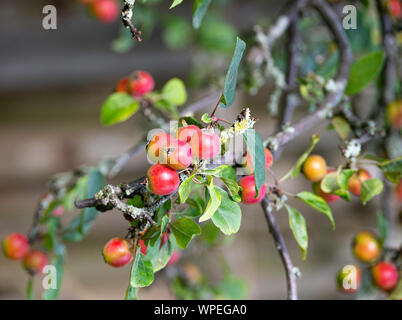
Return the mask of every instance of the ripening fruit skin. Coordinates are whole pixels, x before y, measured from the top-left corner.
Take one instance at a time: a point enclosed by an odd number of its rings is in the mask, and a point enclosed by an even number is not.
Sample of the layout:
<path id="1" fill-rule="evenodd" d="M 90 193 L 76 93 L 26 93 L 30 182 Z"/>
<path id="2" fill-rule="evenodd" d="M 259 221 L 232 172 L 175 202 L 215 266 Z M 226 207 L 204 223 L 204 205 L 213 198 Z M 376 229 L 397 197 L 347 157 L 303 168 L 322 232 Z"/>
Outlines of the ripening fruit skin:
<path id="1" fill-rule="evenodd" d="M 201 130 L 198 126 L 194 125 L 190 125 L 183 127 L 179 128 L 177 134 L 178 140 L 184 141 L 188 143 L 189 143 L 191 139 L 194 134 L 201 131 Z"/>
<path id="2" fill-rule="evenodd" d="M 94 16 L 104 23 L 110 23 L 114 21 L 119 15 L 120 9 L 118 4 L 116 0 L 98 0 L 90 4 L 90 9 Z"/>
<path id="3" fill-rule="evenodd" d="M 175 264 L 178 262 L 181 256 L 180 252 L 174 251 L 171 256 L 167 264 L 167 267 Z"/>
<path id="4" fill-rule="evenodd" d="M 37 274 L 42 272 L 43 268 L 47 265 L 48 265 L 48 260 L 47 255 L 43 252 L 39 250 L 30 250 L 25 256 L 23 262 L 23 267 L 31 274 Z"/>
<path id="5" fill-rule="evenodd" d="M 190 141 L 190 145 L 194 154 L 200 159 L 205 160 L 211 159 L 218 155 L 221 149 L 221 142 L 219 136 L 213 131 L 204 129 L 195 133 L 192 137 Z"/>
<path id="6" fill-rule="evenodd" d="M 182 170 L 186 168 L 192 164 L 193 158 L 193 154 L 190 145 L 186 142 L 174 139 L 174 141 L 170 143 L 168 142 L 165 147 L 161 149 L 161 156 L 162 162 L 160 163 L 167 164 L 171 168 L 177 170 Z"/>
<path id="7" fill-rule="evenodd" d="M 356 280 L 355 278 L 356 283 L 356 287 L 354 289 L 353 287 L 349 288 L 345 288 L 343 284 L 344 279 L 353 271 L 351 270 L 346 270 L 344 269 L 345 267 L 342 268 L 338 271 L 336 279 L 338 290 L 344 293 L 348 294 L 352 294 L 358 291 L 361 285 L 362 273 L 361 269 L 358 266 L 354 265 L 350 265 L 350 266 L 355 268 L 356 276 Z M 352 282 L 349 283 L 352 284 Z"/>
<path id="8" fill-rule="evenodd" d="M 402 100 L 398 100 L 389 104 L 386 109 L 386 114 L 389 125 L 398 130 L 402 129 Z"/>
<path id="9" fill-rule="evenodd" d="M 145 71 L 140 70 L 135 72 L 134 73 L 131 77 L 131 88 L 133 96 L 138 97 L 140 97 L 150 92 L 154 89 L 154 85 L 155 85 L 153 77 L 149 73 Z"/>
<path id="10" fill-rule="evenodd" d="M 170 134 L 163 132 L 161 132 L 154 135 L 148 144 L 146 148 L 147 152 L 147 156 L 150 161 L 154 163 L 156 163 L 163 162 L 162 153 L 161 154 L 162 149 L 166 147 L 167 144 L 172 144 L 172 143 L 177 140 L 172 136 Z"/>
<path id="11" fill-rule="evenodd" d="M 27 253 L 29 249 L 29 243 L 27 237 L 21 233 L 13 233 L 9 235 L 3 240 L 3 241 L 2 245 L 4 254 L 7 258 L 14 260 L 19 260 L 23 258 Z"/>
<path id="12" fill-rule="evenodd" d="M 381 246 L 378 240 L 374 234 L 368 231 L 360 231 L 354 238 L 352 244 L 352 248 L 354 256 L 359 260 L 366 263 L 370 263 L 378 259 L 381 253 Z"/>
<path id="13" fill-rule="evenodd" d="M 65 210 L 64 206 L 61 205 L 57 207 L 52 211 L 52 216 L 55 217 L 59 217 L 63 215 L 65 211 Z"/>
<path id="14" fill-rule="evenodd" d="M 391 0 L 388 2 L 389 10 L 391 16 L 397 19 L 401 19 L 402 17 L 402 5 L 400 1 L 401 0 Z"/>
<path id="15" fill-rule="evenodd" d="M 158 195 L 168 195 L 174 192 L 178 188 L 180 184 L 180 180 L 177 172 L 173 169 L 161 164 L 155 164 L 150 167 L 147 173 L 147 176 L 149 183 L 150 190 L 154 193 Z"/>
<path id="16" fill-rule="evenodd" d="M 251 155 L 248 151 L 246 155 L 244 158 L 243 169 L 245 173 L 245 174 L 250 175 L 254 173 L 254 169 L 253 167 Z M 269 168 L 273 163 L 273 158 L 272 154 L 268 148 L 266 148 L 264 149 L 265 155 L 265 170 L 267 171 Z"/>
<path id="17" fill-rule="evenodd" d="M 141 253 L 144 255 L 146 255 L 147 249 L 147 247 L 142 239 L 138 242 L 138 244 L 140 248 Z"/>
<path id="18" fill-rule="evenodd" d="M 239 182 L 239 186 L 242 188 L 241 193 L 241 199 L 243 203 L 248 204 L 254 204 L 259 202 L 262 200 L 266 193 L 266 184 L 264 183 L 261 188 L 260 187 L 259 193 L 257 198 L 254 198 L 256 194 L 255 189 L 255 179 L 253 175 L 249 175 L 249 176 L 242 177 Z"/>
<path id="19" fill-rule="evenodd" d="M 381 289 L 385 291 L 390 291 L 395 288 L 399 280 L 399 273 L 396 267 L 393 263 L 383 261 L 376 264 L 372 269 L 372 275 L 374 283 Z"/>
<path id="20" fill-rule="evenodd" d="M 319 180 L 318 182 L 314 182 L 312 185 L 313 190 L 315 194 L 323 198 L 327 203 L 331 203 L 336 201 L 340 199 L 340 197 L 336 195 L 326 193 L 323 191 L 322 190 L 320 184 L 321 183 Z"/>
<path id="21" fill-rule="evenodd" d="M 108 241 L 102 250 L 102 254 L 105 262 L 111 266 L 116 267 L 121 267 L 127 264 L 131 261 L 132 257 L 132 252 L 131 254 L 129 244 L 126 240 L 116 237 Z"/>
<path id="22" fill-rule="evenodd" d="M 130 85 L 128 84 L 130 83 L 128 77 L 125 77 L 120 80 L 119 81 L 116 86 L 116 92 L 121 92 L 130 93 L 131 91 Z"/>
<path id="23" fill-rule="evenodd" d="M 351 193 L 357 196 L 360 196 L 361 190 L 361 183 L 366 180 L 371 178 L 371 177 L 370 173 L 366 170 L 361 168 L 361 169 L 357 170 L 359 171 L 351 177 L 348 182 L 348 188 Z"/>
<path id="24" fill-rule="evenodd" d="M 320 180 L 326 175 L 327 171 L 327 166 L 325 160 L 325 159 L 318 155 L 310 155 L 306 160 L 303 165 L 303 172 L 306 178 L 312 182 L 316 182 Z"/>

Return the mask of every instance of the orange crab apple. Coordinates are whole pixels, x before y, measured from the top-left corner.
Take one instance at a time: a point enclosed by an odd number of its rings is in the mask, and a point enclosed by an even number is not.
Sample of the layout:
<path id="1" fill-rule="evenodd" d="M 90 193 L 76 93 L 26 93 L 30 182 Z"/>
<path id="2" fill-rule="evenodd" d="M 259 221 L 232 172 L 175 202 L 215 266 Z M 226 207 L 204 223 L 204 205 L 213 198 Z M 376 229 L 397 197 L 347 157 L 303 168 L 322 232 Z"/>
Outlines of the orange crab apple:
<path id="1" fill-rule="evenodd" d="M 147 156 L 150 161 L 154 163 L 164 162 L 163 161 L 162 154 L 161 150 L 167 146 L 165 145 L 172 144 L 177 140 L 174 137 L 167 133 L 163 132 L 159 132 L 154 135 L 147 145 L 146 149 L 147 151 Z"/>
<path id="2" fill-rule="evenodd" d="M 318 155 L 310 155 L 306 160 L 303 165 L 303 172 L 306 178 L 311 181 L 316 182 L 320 180 L 326 175 L 327 171 L 327 167 L 326 162 L 324 158 Z"/>
<path id="3" fill-rule="evenodd" d="M 375 284 L 381 289 L 385 291 L 390 291 L 395 288 L 399 280 L 400 275 L 398 270 L 396 266 L 391 262 L 381 261 L 376 264 L 376 265 L 372 267 L 372 277 Z"/>
<path id="4" fill-rule="evenodd" d="M 352 243 L 352 247 L 353 253 L 357 259 L 361 261 L 366 263 L 370 263 L 378 259 L 381 253 L 381 245 L 379 241 L 375 235 L 371 232 L 367 231 L 360 231 L 354 238 Z"/>
<path id="5" fill-rule="evenodd" d="M 211 159 L 218 155 L 221 149 L 221 142 L 219 137 L 217 133 L 212 130 L 207 129 L 203 129 L 203 130 L 196 132 L 192 137 L 190 141 L 190 145 L 194 154 L 200 159 L 205 160 Z"/>
<path id="6" fill-rule="evenodd" d="M 104 247 L 102 253 L 105 262 L 110 265 L 114 267 L 121 267 L 127 264 L 131 261 L 132 257 L 132 253 L 131 253 L 129 244 L 126 240 L 116 237 L 108 241 Z"/>
<path id="7" fill-rule="evenodd" d="M 243 169 L 245 173 L 245 174 L 250 175 L 254 173 L 254 169 L 253 167 L 251 155 L 248 151 L 245 157 L 244 156 L 243 165 Z M 273 163 L 273 158 L 272 154 L 268 148 L 264 148 L 265 158 L 265 169 L 268 170 L 269 168 Z"/>
<path id="8" fill-rule="evenodd" d="M 31 250 L 24 256 L 23 263 L 23 267 L 31 274 L 36 274 L 41 273 L 45 266 L 48 265 L 48 260 L 47 255 L 43 252 L 39 250 Z"/>
<path id="9" fill-rule="evenodd" d="M 355 174 L 349 179 L 348 184 L 348 188 L 351 193 L 357 196 L 360 196 L 361 190 L 361 183 L 366 180 L 371 178 L 371 177 L 370 173 L 366 170 L 361 168 L 356 172 L 358 173 Z"/>
<path id="10" fill-rule="evenodd" d="M 245 176 L 241 178 L 239 182 L 239 186 L 242 188 L 241 193 L 241 199 L 243 203 L 248 204 L 254 204 L 259 202 L 262 200 L 266 193 L 266 186 L 265 182 L 259 190 L 258 196 L 259 197 L 255 198 L 256 193 L 255 186 L 255 180 L 254 175 L 248 175 L 250 176 Z"/>
<path id="11" fill-rule="evenodd" d="M 358 266 L 354 265 L 347 265 L 338 271 L 336 279 L 337 285 L 339 290 L 344 293 L 350 294 L 354 293 L 359 290 L 361 283 L 362 276 L 362 272 L 360 268 Z"/>
<path id="12" fill-rule="evenodd" d="M 386 109 L 386 114 L 388 123 L 394 128 L 400 130 L 402 129 L 402 100 L 398 100 L 389 104 Z"/>
<path id="13" fill-rule="evenodd" d="M 178 140 L 184 141 L 188 143 L 189 143 L 191 139 L 194 134 L 201 131 L 201 130 L 198 126 L 194 125 L 187 125 L 189 126 L 180 127 L 178 130 L 177 134 Z"/>
<path id="14" fill-rule="evenodd" d="M 155 164 L 148 169 L 147 176 L 150 190 L 155 194 L 160 195 L 168 195 L 174 192 L 179 187 L 180 181 L 178 174 L 175 170 L 164 165 L 160 164 Z"/>
<path id="15" fill-rule="evenodd" d="M 13 233 L 9 235 L 3 240 L 2 246 L 4 254 L 7 258 L 14 260 L 19 260 L 23 258 L 27 253 L 29 249 L 29 243 L 27 238 L 24 234 L 20 233 Z"/>

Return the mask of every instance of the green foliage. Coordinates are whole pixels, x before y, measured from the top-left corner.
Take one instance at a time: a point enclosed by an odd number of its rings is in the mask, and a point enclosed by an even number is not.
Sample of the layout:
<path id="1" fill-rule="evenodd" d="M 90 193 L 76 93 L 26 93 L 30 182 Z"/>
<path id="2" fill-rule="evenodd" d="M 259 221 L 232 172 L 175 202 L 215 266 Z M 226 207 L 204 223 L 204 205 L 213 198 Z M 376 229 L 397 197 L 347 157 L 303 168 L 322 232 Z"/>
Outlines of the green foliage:
<path id="1" fill-rule="evenodd" d="M 192 180 L 195 175 L 191 175 L 191 176 L 181 183 L 178 191 L 179 195 L 180 202 L 183 203 L 186 201 L 191 192 L 191 188 Z"/>
<path id="2" fill-rule="evenodd" d="M 232 167 L 228 165 L 222 165 L 210 170 L 205 170 L 201 173 L 203 174 L 213 176 L 222 180 L 228 189 L 232 197 L 235 197 L 235 200 L 238 200 L 236 196 L 238 195 L 240 187 L 239 186 L 237 182 L 236 170 Z"/>
<path id="3" fill-rule="evenodd" d="M 224 190 L 219 187 L 215 187 L 215 191 L 219 193 L 221 198 L 221 202 L 215 213 L 212 217 L 212 221 L 215 225 L 217 227 L 226 235 L 230 235 L 238 232 L 241 224 L 241 210 L 239 205 L 229 197 L 229 195 Z"/>
<path id="4" fill-rule="evenodd" d="M 235 97 L 238 70 L 246 45 L 244 41 L 237 37 L 235 50 L 228 70 L 226 75 L 223 92 L 220 102 L 220 107 L 226 108 L 231 106 L 233 104 Z"/>
<path id="5" fill-rule="evenodd" d="M 224 299 L 237 300 L 245 299 L 247 296 L 248 288 L 247 284 L 243 279 L 235 277 L 233 275 L 229 275 L 224 277 L 223 281 L 216 286 L 215 290 L 220 299 Z"/>
<path id="6" fill-rule="evenodd" d="M 89 231 L 94 220 L 98 217 L 99 213 L 94 207 L 90 207 L 82 210 L 81 214 L 72 221 L 65 230 L 63 234 L 63 239 L 66 241 L 80 241 Z M 97 168 L 91 168 L 88 175 L 88 184 L 87 193 L 85 198 L 92 198 L 106 183 L 105 178 L 101 171 Z"/>
<path id="7" fill-rule="evenodd" d="M 402 157 L 398 157 L 400 158 L 388 160 L 384 160 L 379 163 L 379 167 L 381 168 L 385 175 L 387 179 L 394 183 L 398 183 L 402 178 Z"/>
<path id="8" fill-rule="evenodd" d="M 182 217 L 178 219 L 170 226 L 172 226 L 172 230 L 176 240 L 177 244 L 181 249 L 185 249 L 189 243 L 196 235 L 200 235 L 201 234 L 201 230 L 200 226 L 191 219 L 186 217 Z"/>
<path id="9" fill-rule="evenodd" d="M 332 228 L 335 229 L 335 224 L 331 210 L 325 200 L 318 196 L 310 192 L 308 192 L 304 191 L 297 194 L 296 197 L 319 212 L 324 213 L 329 219 L 332 225 Z"/>
<path id="10" fill-rule="evenodd" d="M 133 288 L 137 288 L 146 287 L 152 284 L 154 277 L 153 265 L 141 252 L 138 248 L 136 251 L 135 259 L 132 265 L 131 272 L 130 286 Z"/>
<path id="11" fill-rule="evenodd" d="M 162 36 L 164 42 L 167 47 L 172 50 L 178 50 L 186 48 L 190 44 L 192 37 L 193 32 L 190 23 L 185 19 L 181 17 L 175 16 L 169 16 L 166 20 Z"/>
<path id="12" fill-rule="evenodd" d="M 139 106 L 138 102 L 130 95 L 126 93 L 118 92 L 110 95 L 104 103 L 101 110 L 101 123 L 106 126 L 109 126 L 118 123 L 123 122 L 130 118 L 138 110 Z"/>
<path id="13" fill-rule="evenodd" d="M 382 67 L 384 58 L 384 54 L 383 50 L 378 52 L 370 53 L 362 57 L 354 63 L 352 64 L 349 79 L 347 86 L 345 90 L 345 94 L 353 95 L 359 92 L 363 89 L 372 81 L 376 78 Z"/>
<path id="14" fill-rule="evenodd" d="M 158 240 L 153 245 L 149 244 L 147 247 L 146 258 L 150 260 L 152 264 L 153 268 L 153 271 L 156 272 L 164 268 L 167 264 L 173 252 L 173 246 L 171 242 L 170 238 L 166 242 L 161 248 L 161 237 L 159 237 Z"/>
<path id="15" fill-rule="evenodd" d="M 210 175 L 208 178 L 208 187 L 206 190 L 208 196 L 208 200 L 207 205 L 205 211 L 201 217 L 199 218 L 199 222 L 203 222 L 206 221 L 212 217 L 221 203 L 221 196 L 219 192 L 216 189 L 214 185 L 213 179 Z"/>
<path id="16" fill-rule="evenodd" d="M 202 233 L 201 236 L 205 243 L 206 243 L 211 246 L 215 245 L 218 243 L 219 237 L 221 233 L 219 228 L 215 226 L 215 225 L 211 220 L 203 225 L 202 229 Z"/>
<path id="17" fill-rule="evenodd" d="M 173 0 L 173 1 L 170 7 L 168 8 L 171 9 L 177 6 L 183 2 L 183 0 Z"/>
<path id="18" fill-rule="evenodd" d="M 304 218 L 302 214 L 297 210 L 289 205 L 285 204 L 286 209 L 288 213 L 289 220 L 289 224 L 295 238 L 301 250 L 303 259 L 305 260 L 307 252 L 308 244 L 308 240 L 306 223 Z"/>
<path id="19" fill-rule="evenodd" d="M 175 78 L 173 78 L 166 83 L 162 89 L 161 93 L 164 100 L 170 104 L 171 105 L 176 106 L 180 106 L 184 104 L 186 102 L 187 98 L 187 94 L 186 89 L 184 83 L 181 79 Z"/>
<path id="20" fill-rule="evenodd" d="M 384 216 L 382 212 L 381 211 L 377 213 L 377 225 L 379 237 L 381 244 L 384 244 L 387 238 L 388 234 L 388 223 Z"/>
<path id="21" fill-rule="evenodd" d="M 196 29 L 198 29 L 201 25 L 203 19 L 206 13 L 211 2 L 211 0 L 194 0 L 193 13 L 193 27 Z"/>
<path id="22" fill-rule="evenodd" d="M 260 188 L 261 188 L 265 181 L 265 155 L 263 142 L 257 132 L 253 129 L 247 129 L 243 135 L 243 137 L 247 145 L 248 152 L 249 152 L 251 157 L 254 170 L 256 193 L 255 197 L 258 197 L 258 192 Z"/>
<path id="23" fill-rule="evenodd" d="M 363 204 L 365 204 L 371 199 L 375 196 L 381 193 L 383 189 L 383 184 L 381 180 L 376 178 L 371 178 L 373 179 L 368 179 L 362 182 L 361 183 L 361 192 L 360 197 Z"/>
<path id="24" fill-rule="evenodd" d="M 35 299 L 34 284 L 34 277 L 32 276 L 31 275 L 28 279 L 27 290 L 26 295 L 28 300 L 33 300 Z"/>
<path id="25" fill-rule="evenodd" d="M 138 300 L 138 288 L 135 288 L 130 285 L 132 284 L 129 284 L 127 289 L 126 291 L 125 300 Z"/>
<path id="26" fill-rule="evenodd" d="M 347 138 L 351 130 L 351 128 L 349 122 L 344 118 L 340 116 L 336 116 L 332 119 L 331 123 L 341 139 L 344 140 Z"/>
<path id="27" fill-rule="evenodd" d="M 55 248 L 54 249 L 55 255 L 51 261 L 51 265 L 55 266 L 56 270 L 56 288 L 54 289 L 50 288 L 45 290 L 42 295 L 42 298 L 46 300 L 53 300 L 57 299 L 60 290 L 64 272 L 64 267 L 66 256 L 66 249 L 64 245 L 57 243 Z"/>

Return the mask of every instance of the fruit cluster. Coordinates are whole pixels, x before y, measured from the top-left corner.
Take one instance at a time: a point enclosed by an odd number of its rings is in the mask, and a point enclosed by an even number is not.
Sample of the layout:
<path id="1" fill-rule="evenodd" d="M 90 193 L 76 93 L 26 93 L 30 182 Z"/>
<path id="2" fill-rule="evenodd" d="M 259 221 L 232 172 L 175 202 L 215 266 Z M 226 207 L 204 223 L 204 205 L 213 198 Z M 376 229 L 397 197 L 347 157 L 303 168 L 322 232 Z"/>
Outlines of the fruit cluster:
<path id="1" fill-rule="evenodd" d="M 352 250 L 356 259 L 363 263 L 368 264 L 368 270 L 370 271 L 372 283 L 381 290 L 385 292 L 391 292 L 396 286 L 400 278 L 400 270 L 398 270 L 397 265 L 391 261 L 386 261 L 383 256 L 383 248 L 379 239 L 372 232 L 366 231 L 360 231 L 354 238 L 352 244 Z M 336 280 L 338 288 L 341 292 L 348 293 L 354 293 L 358 291 L 361 285 L 362 275 L 362 271 L 360 267 L 356 265 L 350 265 L 342 268 L 337 275 Z"/>
<path id="2" fill-rule="evenodd" d="M 5 238 L 2 243 L 3 251 L 5 256 L 10 259 L 15 260 L 22 260 L 22 264 L 25 270 L 31 275 L 41 273 L 45 266 L 48 265 L 48 259 L 47 255 L 43 252 L 39 250 L 34 249 L 30 249 L 30 245 L 28 239 L 24 234 L 20 233 L 12 233 Z"/>
<path id="3" fill-rule="evenodd" d="M 335 202 L 341 198 L 337 195 L 333 194 L 324 192 L 321 186 L 322 180 L 327 174 L 335 172 L 335 169 L 331 168 L 328 168 L 326 162 L 324 158 L 318 155 L 310 155 L 306 160 L 303 165 L 302 169 L 305 177 L 309 180 L 313 182 L 312 186 L 313 192 L 321 197 L 328 203 Z M 360 196 L 361 190 L 361 186 L 362 182 L 366 180 L 372 178 L 370 174 L 366 169 L 360 168 L 353 176 L 349 178 L 348 183 L 348 190 L 356 196 Z"/>
<path id="4" fill-rule="evenodd" d="M 100 21 L 106 23 L 110 23 L 114 21 L 118 18 L 120 12 L 120 8 L 119 4 L 117 0 L 79 0 L 80 3 L 87 5 L 89 10 L 90 14 L 96 18 Z"/>

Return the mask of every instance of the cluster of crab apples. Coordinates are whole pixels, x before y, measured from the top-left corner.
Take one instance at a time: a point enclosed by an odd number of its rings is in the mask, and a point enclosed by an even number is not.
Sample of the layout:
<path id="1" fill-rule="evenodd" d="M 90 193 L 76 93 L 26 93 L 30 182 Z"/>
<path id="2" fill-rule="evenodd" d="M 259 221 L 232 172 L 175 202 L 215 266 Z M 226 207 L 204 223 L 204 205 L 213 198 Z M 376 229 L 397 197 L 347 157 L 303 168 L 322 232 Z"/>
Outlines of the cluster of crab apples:
<path id="1" fill-rule="evenodd" d="M 30 249 L 30 244 L 27 237 L 21 233 L 12 233 L 5 238 L 2 243 L 3 252 L 6 257 L 12 260 L 22 260 L 22 264 L 24 269 L 31 275 L 41 273 L 45 266 L 48 265 L 48 257 L 43 251 L 34 249 Z"/>
<path id="2" fill-rule="evenodd" d="M 400 278 L 400 271 L 395 263 L 388 261 L 383 258 L 383 248 L 379 240 L 374 233 L 367 231 L 360 231 L 354 238 L 352 242 L 352 250 L 355 257 L 361 263 L 366 264 L 371 274 L 372 283 L 381 290 L 385 292 L 390 292 L 396 287 Z M 339 290 L 344 293 L 354 293 L 360 290 L 362 278 L 362 271 L 360 267 L 356 265 L 349 265 L 348 268 L 342 268 L 338 273 L 336 279 L 337 285 Z M 350 285 L 349 279 L 355 285 Z M 354 276 L 354 280 L 350 278 Z"/>
<path id="3" fill-rule="evenodd" d="M 100 21 L 106 23 L 110 23 L 114 21 L 118 18 L 120 11 L 120 5 L 118 0 L 77 0 L 81 3 L 87 5 L 89 10 L 90 14 L 96 18 Z"/>
<path id="4" fill-rule="evenodd" d="M 314 193 L 318 195 L 324 199 L 327 203 L 335 202 L 341 198 L 337 195 L 324 192 L 321 188 L 321 182 L 325 175 L 336 170 L 332 168 L 328 168 L 326 162 L 324 158 L 318 155 L 310 155 L 306 160 L 303 165 L 302 169 L 305 177 L 313 183 L 312 186 Z M 356 196 L 360 196 L 361 190 L 361 186 L 362 182 L 366 180 L 371 178 L 370 173 L 366 170 L 361 168 L 348 180 L 348 188 L 350 192 Z"/>

